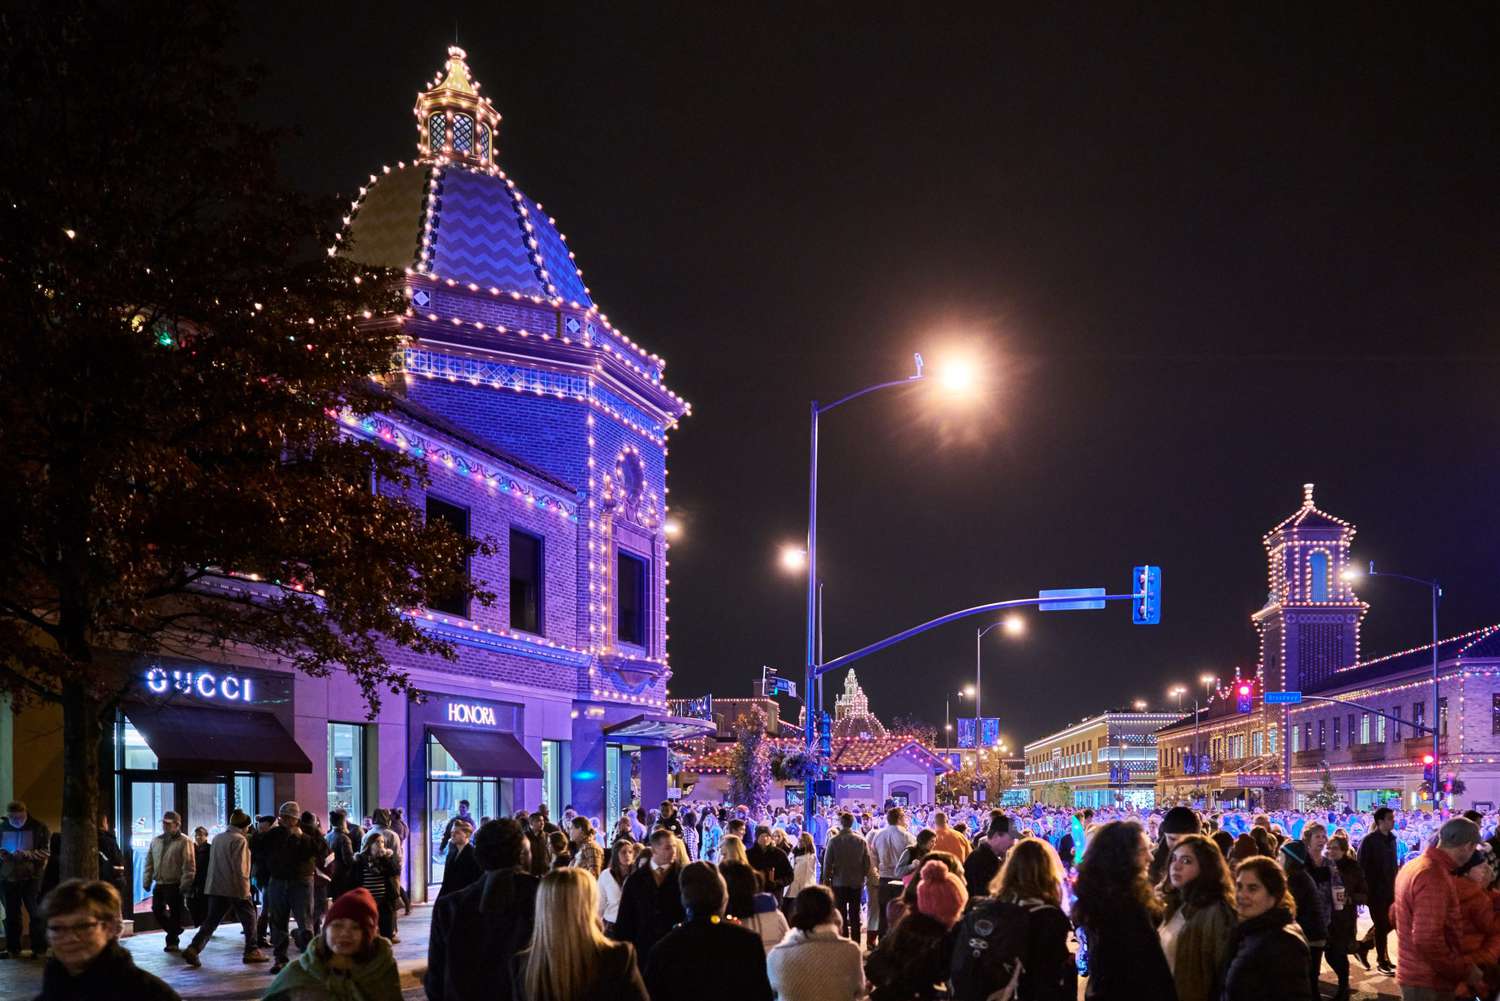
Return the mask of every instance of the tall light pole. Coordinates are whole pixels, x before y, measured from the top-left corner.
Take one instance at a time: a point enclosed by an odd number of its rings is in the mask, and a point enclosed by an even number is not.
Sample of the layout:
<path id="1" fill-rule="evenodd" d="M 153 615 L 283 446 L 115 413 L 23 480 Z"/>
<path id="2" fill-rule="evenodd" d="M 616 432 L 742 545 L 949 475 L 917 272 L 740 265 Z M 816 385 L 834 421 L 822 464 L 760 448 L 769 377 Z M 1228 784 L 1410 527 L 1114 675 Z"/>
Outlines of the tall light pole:
<path id="1" fill-rule="evenodd" d="M 805 750 L 809 760 L 819 761 L 816 743 L 817 724 L 813 693 L 820 663 L 817 647 L 817 540 L 819 425 L 821 415 L 855 399 L 880 390 L 913 384 L 925 380 L 924 363 L 920 354 L 915 354 L 915 372 L 906 378 L 878 383 L 856 391 L 827 404 L 812 400 L 810 408 L 809 498 L 807 540 L 807 586 L 805 643 L 804 728 Z M 966 368 L 954 367 L 944 374 L 941 380 L 949 390 L 966 390 L 973 376 Z M 812 822 L 814 799 L 814 778 L 810 773 L 804 783 L 804 829 L 808 829 Z"/>
<path id="2" fill-rule="evenodd" d="M 1346 569 L 1342 575 L 1345 581 L 1350 583 L 1362 576 L 1385 577 L 1403 580 L 1429 588 L 1431 596 L 1432 702 L 1432 718 L 1430 723 L 1433 742 L 1432 751 L 1433 763 L 1432 768 L 1433 782 L 1432 795 L 1434 812 L 1438 806 L 1438 791 L 1441 757 L 1440 743 L 1443 730 L 1441 715 L 1439 672 L 1440 662 L 1438 622 L 1438 605 L 1443 592 L 1437 579 L 1424 579 L 1397 573 L 1376 571 L 1374 561 L 1370 561 L 1368 570 L 1364 574 L 1353 568 Z"/>

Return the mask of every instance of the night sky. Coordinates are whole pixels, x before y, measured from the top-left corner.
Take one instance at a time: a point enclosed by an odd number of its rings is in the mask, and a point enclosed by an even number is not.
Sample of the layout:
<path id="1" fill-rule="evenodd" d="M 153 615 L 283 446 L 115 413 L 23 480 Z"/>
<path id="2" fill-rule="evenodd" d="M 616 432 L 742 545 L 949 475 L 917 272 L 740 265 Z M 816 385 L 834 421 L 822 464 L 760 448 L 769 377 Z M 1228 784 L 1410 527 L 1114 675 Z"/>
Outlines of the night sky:
<path id="1" fill-rule="evenodd" d="M 1316 482 L 1319 506 L 1358 525 L 1356 558 L 1445 582 L 1444 635 L 1500 620 L 1497 446 L 1500 433 L 1497 9 L 1269 8 L 1141 15 L 1110 4 L 937 22 L 934 8 L 801 4 L 780 9 L 655 7 L 653 14 L 551 5 L 404 4 L 325 12 L 322 5 L 246 5 L 238 49 L 270 74 L 248 117 L 302 130 L 284 158 L 287 173 L 308 191 L 351 193 L 373 170 L 415 154 L 412 99 L 440 67 L 455 31 L 484 90 L 501 112 L 500 165 L 559 221 L 602 308 L 622 331 L 668 359 L 667 382 L 696 406 L 671 439 L 671 505 L 685 528 L 670 564 L 672 694 L 746 695 L 764 663 L 801 677 L 803 589 L 777 569 L 778 547 L 805 537 L 808 403 L 909 373 L 913 350 L 933 360 L 960 349 L 986 361 L 983 400 L 959 406 L 907 388 L 864 399 L 824 418 L 820 544 L 829 658 L 946 611 L 1060 586 L 1125 587 L 1134 562 L 1164 566 L 1163 625 L 1133 628 L 1126 607 L 1031 616 L 1025 639 L 986 638 L 985 708 L 1015 743 L 1138 696 L 1162 705 L 1168 684 L 1255 663 L 1251 615 L 1267 596 L 1262 534 L 1301 503 L 1301 483 Z M 914 711 L 941 726 L 944 693 L 973 680 L 974 622 L 950 626 L 864 663 L 859 672 L 877 715 Z M 1398 582 L 1369 582 L 1366 656 L 1426 641 L 1425 591 Z"/>

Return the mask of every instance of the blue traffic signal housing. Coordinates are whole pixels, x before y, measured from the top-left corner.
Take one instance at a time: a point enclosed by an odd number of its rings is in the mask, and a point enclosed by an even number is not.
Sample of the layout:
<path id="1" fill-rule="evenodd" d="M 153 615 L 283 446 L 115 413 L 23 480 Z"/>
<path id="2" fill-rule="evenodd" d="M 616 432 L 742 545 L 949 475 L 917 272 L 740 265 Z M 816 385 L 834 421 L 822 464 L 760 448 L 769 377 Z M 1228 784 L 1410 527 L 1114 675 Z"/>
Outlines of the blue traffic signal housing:
<path id="1" fill-rule="evenodd" d="M 1253 710 L 1253 685 L 1249 682 L 1238 682 L 1235 687 L 1236 697 L 1236 712 L 1240 714 L 1250 714 Z"/>
<path id="2" fill-rule="evenodd" d="M 1143 625 L 1158 625 L 1161 617 L 1161 567 L 1146 565 L 1134 567 L 1131 592 L 1134 597 L 1132 603 L 1132 619 L 1134 624 Z"/>

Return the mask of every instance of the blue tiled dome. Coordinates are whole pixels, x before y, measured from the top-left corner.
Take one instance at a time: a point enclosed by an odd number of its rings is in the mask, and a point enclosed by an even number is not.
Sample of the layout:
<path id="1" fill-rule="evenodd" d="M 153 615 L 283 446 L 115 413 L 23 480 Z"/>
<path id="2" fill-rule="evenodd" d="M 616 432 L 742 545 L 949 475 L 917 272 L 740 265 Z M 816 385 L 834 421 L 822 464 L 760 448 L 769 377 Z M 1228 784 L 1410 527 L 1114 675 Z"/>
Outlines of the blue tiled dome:
<path id="1" fill-rule="evenodd" d="M 592 306 L 593 302 L 563 238 L 547 215 L 503 174 L 455 163 L 405 165 L 375 179 L 366 189 L 353 214 L 342 253 L 364 263 L 414 271 L 484 289 Z"/>

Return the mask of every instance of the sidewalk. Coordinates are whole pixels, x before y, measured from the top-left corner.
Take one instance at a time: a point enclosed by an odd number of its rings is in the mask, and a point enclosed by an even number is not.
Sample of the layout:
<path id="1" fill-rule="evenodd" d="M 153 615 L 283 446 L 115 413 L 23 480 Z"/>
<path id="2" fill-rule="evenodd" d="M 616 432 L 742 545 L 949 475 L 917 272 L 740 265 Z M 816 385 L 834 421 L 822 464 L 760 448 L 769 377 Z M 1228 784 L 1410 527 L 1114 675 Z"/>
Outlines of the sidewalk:
<path id="1" fill-rule="evenodd" d="M 137 966 L 163 979 L 185 999 L 224 1001 L 252 1001 L 259 998 L 273 978 L 269 974 L 270 963 L 247 965 L 242 963 L 243 939 L 238 925 L 222 924 L 201 953 L 201 968 L 190 968 L 179 955 L 162 952 L 166 937 L 160 932 L 148 932 L 120 940 L 131 953 Z M 393 946 L 405 996 L 416 1001 L 426 997 L 420 982 L 425 973 L 432 905 L 414 904 L 410 916 L 399 915 L 398 943 Z M 33 999 L 41 990 L 43 962 L 0 960 L 0 999 Z M 191 937 L 191 931 L 183 933 L 184 945 Z M 298 957 L 294 947 L 290 954 L 293 961 Z"/>

